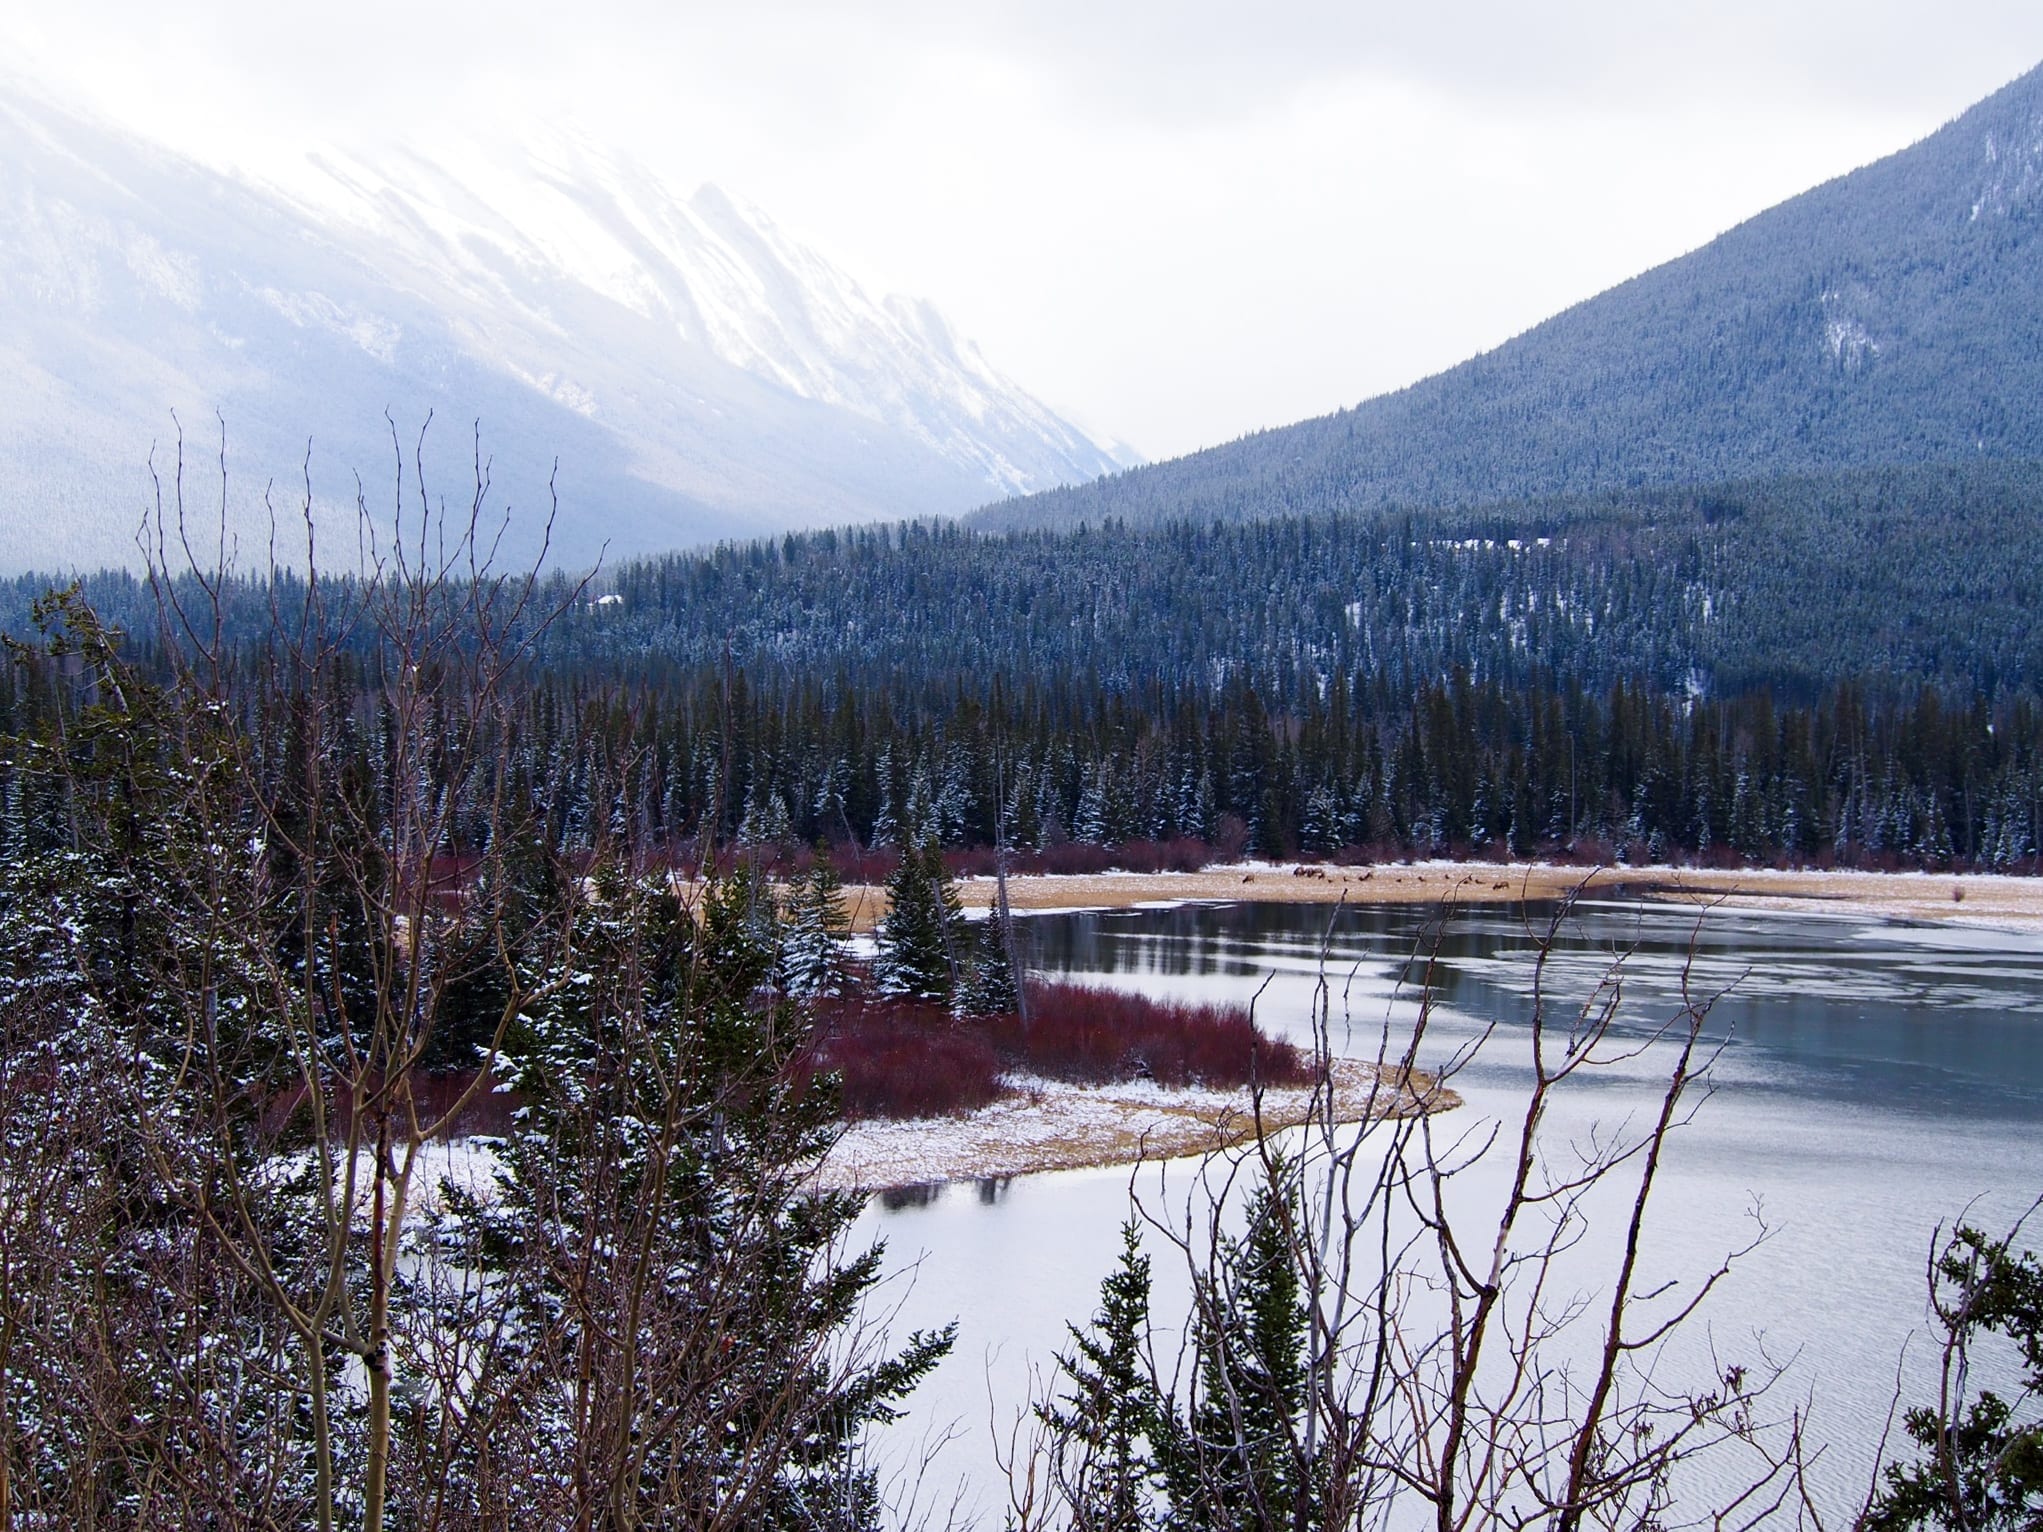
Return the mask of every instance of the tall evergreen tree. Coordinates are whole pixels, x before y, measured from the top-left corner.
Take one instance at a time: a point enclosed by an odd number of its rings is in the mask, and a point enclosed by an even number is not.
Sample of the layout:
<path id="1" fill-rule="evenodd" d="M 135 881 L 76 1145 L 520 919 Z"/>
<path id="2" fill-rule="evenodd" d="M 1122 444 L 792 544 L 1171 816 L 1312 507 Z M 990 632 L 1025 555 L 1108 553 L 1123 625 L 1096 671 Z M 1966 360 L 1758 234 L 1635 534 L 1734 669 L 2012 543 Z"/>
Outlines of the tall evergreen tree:
<path id="1" fill-rule="evenodd" d="M 1307 1317 L 1289 1238 L 1285 1199 L 1297 1196 L 1281 1161 L 1249 1202 L 1245 1234 L 1223 1244 L 1218 1265 L 1196 1278 L 1195 1346 L 1198 1358 L 1196 1389 L 1184 1414 L 1166 1417 L 1157 1457 L 1179 1524 L 1206 1529 L 1269 1529 L 1316 1526 L 1314 1474 L 1298 1447 L 1294 1425 L 1307 1400 Z"/>
<path id="2" fill-rule="evenodd" d="M 1122 1225 L 1122 1251 L 1116 1268 L 1102 1283 L 1100 1308 L 1087 1330 L 1067 1325 L 1074 1351 L 1058 1358 L 1068 1392 L 1037 1412 L 1055 1442 L 1054 1458 L 1072 1514 L 1074 1532 L 1141 1532 L 1155 1525 L 1153 1506 L 1160 1486 L 1151 1446 L 1159 1431 L 1161 1401 L 1143 1355 L 1150 1324 L 1151 1262 L 1141 1249 L 1139 1227 L 1132 1217 Z"/>
<path id="3" fill-rule="evenodd" d="M 773 952 L 740 939 L 751 892 L 739 884 L 714 884 L 699 928 L 664 882 L 607 882 L 582 918 L 571 981 L 555 987 L 514 1041 L 513 1080 L 528 1106 L 500 1153 L 504 1169 L 494 1199 L 452 1196 L 451 1244 L 460 1258 L 493 1272 L 507 1303 L 502 1359 L 527 1374 L 502 1434 L 543 1448 L 525 1465 L 537 1523 L 614 1526 L 727 1524 L 775 1532 L 878 1532 L 881 1485 L 860 1447 L 867 1427 L 894 1419 L 899 1402 L 950 1348 L 953 1330 L 915 1334 L 899 1352 L 874 1360 L 848 1341 L 882 1268 L 879 1246 L 847 1260 L 833 1254 L 863 1206 L 860 1196 L 815 1191 L 808 1175 L 837 1132 L 835 1099 L 789 1067 L 809 1037 L 799 1009 L 759 1000 Z"/>
<path id="4" fill-rule="evenodd" d="M 1012 1015 L 1020 1009 L 1020 989 L 997 912 L 978 924 L 963 982 L 959 989 L 958 1008 L 962 1014 L 974 1016 Z"/>
<path id="5" fill-rule="evenodd" d="M 956 994 L 962 919 L 956 893 L 937 841 L 929 839 L 904 850 L 898 867 L 888 882 L 889 910 L 876 932 L 879 950 L 875 971 L 882 994 L 949 1004 Z"/>
<path id="6" fill-rule="evenodd" d="M 843 901 L 841 881 L 824 847 L 819 844 L 809 873 L 793 894 L 782 931 L 779 959 L 780 984 L 787 994 L 798 999 L 812 999 L 843 994 L 849 979 L 842 944 L 850 929 L 850 918 Z"/>

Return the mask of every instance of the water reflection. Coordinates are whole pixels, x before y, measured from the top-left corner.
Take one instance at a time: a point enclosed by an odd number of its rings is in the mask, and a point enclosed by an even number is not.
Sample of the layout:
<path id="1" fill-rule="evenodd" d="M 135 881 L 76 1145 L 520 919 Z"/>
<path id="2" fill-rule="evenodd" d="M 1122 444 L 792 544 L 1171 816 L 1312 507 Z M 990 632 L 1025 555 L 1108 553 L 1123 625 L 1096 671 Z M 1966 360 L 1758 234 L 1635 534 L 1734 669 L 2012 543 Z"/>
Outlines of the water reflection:
<path id="1" fill-rule="evenodd" d="M 1904 1339 L 1922 1318 L 1922 1262 L 1933 1228 L 1971 1204 L 1983 1223 L 2009 1217 L 2043 1185 L 2043 938 L 1994 932 L 1639 903 L 1614 896 L 1583 902 L 1555 932 L 1542 982 L 1558 1011 L 1580 1004 L 1623 959 L 1627 1030 L 1640 1039 L 1689 1001 L 1714 996 L 1706 1030 L 1728 1045 L 1713 1071 L 1714 1094 L 1674 1146 L 1650 1231 L 1657 1261 L 1672 1275 L 1705 1270 L 1747 1237 L 1746 1210 L 1760 1204 L 1776 1234 L 1721 1291 L 1706 1335 L 1732 1345 L 1762 1329 L 1770 1352 L 1799 1355 L 1795 1387 L 1817 1396 L 1818 1488 L 1833 1511 L 1864 1491 Z M 1363 1053 L 1412 1017 L 1421 980 L 1432 983 L 1438 1046 L 1455 1047 L 1496 1022 L 1502 1047 L 1457 1081 L 1469 1102 L 1456 1119 L 1472 1129 L 1508 1116 L 1519 1099 L 1537 953 L 1557 912 L 1552 904 L 1469 908 L 1443 924 L 1435 907 L 1194 906 L 1029 918 L 1021 926 L 1036 969 L 1157 993 L 1256 1002 L 1265 1025 L 1302 1037 L 1323 976 L 1347 1051 Z M 961 1321 L 960 1346 L 915 1408 L 928 1424 L 965 1423 L 952 1464 L 985 1488 L 989 1513 L 1003 1505 L 985 1428 L 1025 1404 L 1031 1366 L 1045 1363 L 1094 1305 L 1128 1207 L 1129 1173 L 1112 1169 L 978 1183 L 970 1197 L 927 1188 L 887 1197 L 866 1216 L 915 1285 L 904 1322 Z M 1651 1101 L 1658 1056 L 1650 1049 L 1575 1098 L 1567 1127 L 1605 1125 Z"/>
<path id="2" fill-rule="evenodd" d="M 944 1199 L 950 1187 L 946 1182 L 929 1182 L 881 1190 L 872 1195 L 880 1208 L 888 1213 L 904 1213 L 933 1208 Z M 1005 1201 L 1016 1179 L 1012 1176 L 977 1178 L 971 1182 L 977 1206 L 996 1207 Z"/>
<path id="3" fill-rule="evenodd" d="M 883 1190 L 876 1194 L 881 1207 L 890 1213 L 931 1207 L 942 1198 L 946 1190 L 945 1182 L 932 1182 Z"/>
<path id="4" fill-rule="evenodd" d="M 1200 979 L 1260 979 L 1272 973 L 1327 975 L 1338 1011 L 1360 975 L 1363 1000 L 1380 1003 L 1382 989 L 1401 985 L 1411 1001 L 1429 979 L 1436 998 L 1469 1015 L 1522 1027 L 1531 1016 L 1536 953 L 1549 936 L 1554 946 L 1540 978 L 1558 1006 L 1580 1004 L 1622 962 L 1630 1029 L 1642 1035 L 1691 1003 L 1708 1003 L 1711 1037 L 1738 1039 L 1738 1071 L 1750 1084 L 1846 1103 L 1871 1100 L 1928 1112 L 2003 1113 L 2028 1124 L 2043 1121 L 2043 942 L 1991 932 L 1913 928 L 1861 920 L 1795 917 L 1604 898 L 1580 904 L 1555 928 L 1552 903 L 1465 908 L 1444 919 L 1437 906 L 1320 907 L 1266 904 L 1073 914 L 1023 922 L 1032 963 L 1041 971 L 1140 984 Z M 1298 1019 L 1266 1010 L 1261 1020 L 1290 1031 Z M 1381 1018 L 1349 1005 L 1349 1021 L 1369 1027 Z"/>

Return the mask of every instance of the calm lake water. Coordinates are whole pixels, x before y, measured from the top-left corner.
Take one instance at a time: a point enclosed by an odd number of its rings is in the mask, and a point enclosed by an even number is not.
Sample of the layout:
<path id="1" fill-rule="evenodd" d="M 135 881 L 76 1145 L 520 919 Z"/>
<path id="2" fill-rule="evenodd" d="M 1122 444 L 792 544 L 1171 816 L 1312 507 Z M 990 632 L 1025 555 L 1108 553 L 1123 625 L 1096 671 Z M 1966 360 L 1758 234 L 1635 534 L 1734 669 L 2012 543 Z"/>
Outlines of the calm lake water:
<path id="1" fill-rule="evenodd" d="M 1623 1025 L 1643 1040 L 1691 995 L 1722 990 L 1706 1030 L 1724 1045 L 1696 1120 L 1679 1131 L 1647 1229 L 1653 1275 L 1692 1281 L 1764 1224 L 1771 1233 L 1712 1298 L 1689 1341 L 1727 1356 L 1789 1360 L 1787 1387 L 1810 1408 L 1810 1438 L 1828 1446 L 1813 1475 L 1821 1501 L 1840 1509 L 1862 1497 L 1907 1339 L 1911 1397 L 1918 1397 L 1932 1356 L 1923 1336 L 1925 1261 L 1935 1227 L 1961 1216 L 2000 1230 L 2043 1190 L 2043 936 L 1837 917 L 1735 912 L 1606 899 L 1580 905 L 1562 926 L 1546 980 L 1556 999 L 1585 999 L 1618 957 L 1624 960 Z M 1523 1088 L 1534 953 L 1552 910 L 1512 906 L 1463 911 L 1442 929 L 1429 909 L 1230 905 L 1034 917 L 1023 924 L 1037 968 L 1150 993 L 1249 1001 L 1267 1029 L 1305 1040 L 1319 976 L 1331 984 L 1338 1050 L 1373 1058 L 1382 1030 L 1410 1024 L 1414 952 L 1434 953 L 1431 1059 L 1500 1024 L 1476 1062 L 1458 1076 L 1458 1131 L 1509 1118 Z M 924 1498 L 947 1502 L 949 1485 L 994 1525 L 1006 1504 L 995 1455 L 1039 1373 L 1066 1344 L 1065 1323 L 1090 1316 L 1130 1204 L 1130 1172 L 1109 1168 L 875 1198 L 861 1231 L 887 1240 L 901 1327 L 958 1319 L 960 1343 L 889 1448 L 954 1432 L 925 1475 Z M 1549 1122 L 1559 1133 L 1583 1135 L 1652 1113 L 1665 1049 L 1651 1048 L 1559 1097 Z M 1184 1286 L 1159 1257 L 1157 1312 L 1171 1314 Z M 1165 1193 L 1151 1170 L 1137 1184 L 1151 1201 L 1184 1187 L 1183 1167 Z"/>

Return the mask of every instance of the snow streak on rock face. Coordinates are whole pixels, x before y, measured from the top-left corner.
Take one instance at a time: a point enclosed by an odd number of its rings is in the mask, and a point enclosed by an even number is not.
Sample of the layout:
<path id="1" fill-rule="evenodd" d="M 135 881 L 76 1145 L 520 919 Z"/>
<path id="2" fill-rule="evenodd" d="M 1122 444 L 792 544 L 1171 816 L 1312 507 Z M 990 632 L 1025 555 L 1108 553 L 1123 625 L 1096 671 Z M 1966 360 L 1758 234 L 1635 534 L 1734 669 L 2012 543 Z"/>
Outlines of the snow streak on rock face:
<path id="1" fill-rule="evenodd" d="M 847 274 L 779 229 L 764 212 L 709 184 L 685 196 L 643 167 L 570 133 L 527 144 L 515 158 L 450 151 L 443 159 L 411 154 L 381 166 L 325 155 L 295 193 L 309 214 L 359 230 L 482 306 L 515 308 L 546 329 L 561 286 L 579 286 L 647 322 L 652 337 L 695 347 L 786 392 L 893 427 L 1001 493 L 1082 480 L 1125 464 L 1000 374 L 926 302 L 895 296 L 876 302 Z M 604 408 L 601 393 L 577 390 L 596 414 Z"/>
<path id="2" fill-rule="evenodd" d="M 2043 185 L 2043 114 L 2012 130 L 1989 130 L 1984 137 L 1985 180 L 1970 212 L 1973 222 L 1985 218 L 2005 218 L 2026 204 Z"/>
<path id="3" fill-rule="evenodd" d="M 0 473 L 36 491 L 0 510 L 0 569 L 133 560 L 130 539 L 151 443 L 169 440 L 174 407 L 189 426 L 223 415 L 248 495 L 234 531 L 262 546 L 261 484 L 293 481 L 311 437 L 316 497 L 351 505 L 354 473 L 389 482 L 388 410 L 407 438 L 431 408 L 446 425 L 442 491 L 458 501 L 473 458 L 467 423 L 480 419 L 498 501 L 525 508 L 535 533 L 556 458 L 568 515 L 554 549 L 569 562 L 796 527 L 962 510 L 1008 494 L 1090 479 L 1122 462 L 1003 376 L 924 302 L 870 298 L 850 276 L 714 186 L 683 196 L 631 162 L 566 136 L 502 156 L 450 148 L 363 161 L 332 154 L 309 161 L 287 186 L 265 185 L 191 163 L 35 98 L 0 75 L 0 292 L 11 322 L 0 338 Z"/>
<path id="4" fill-rule="evenodd" d="M 1824 346 L 1831 360 L 1847 375 L 1855 374 L 1879 356 L 1883 348 L 1866 324 L 1854 313 L 1854 300 L 1864 303 L 1870 296 L 1863 291 L 1849 295 L 1833 289 L 1822 292 L 1820 299 L 1824 320 Z"/>

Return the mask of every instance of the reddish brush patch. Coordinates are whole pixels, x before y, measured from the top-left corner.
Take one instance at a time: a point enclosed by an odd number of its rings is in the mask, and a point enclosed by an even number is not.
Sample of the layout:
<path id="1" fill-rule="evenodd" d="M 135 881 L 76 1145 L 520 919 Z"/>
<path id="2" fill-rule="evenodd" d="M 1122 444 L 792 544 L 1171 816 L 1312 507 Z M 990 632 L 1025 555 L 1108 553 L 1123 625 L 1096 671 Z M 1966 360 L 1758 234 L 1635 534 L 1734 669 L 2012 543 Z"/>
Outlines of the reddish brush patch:
<path id="1" fill-rule="evenodd" d="M 817 1037 L 796 1067 L 801 1083 L 819 1072 L 839 1075 L 842 1110 L 850 1118 L 902 1118 L 959 1113 L 988 1104 L 999 1095 L 998 1077 L 1006 1066 L 981 1028 L 958 1021 L 939 1008 L 923 1005 L 831 1002 L 819 1014 Z"/>
<path id="2" fill-rule="evenodd" d="M 443 1140 L 456 1140 L 479 1135 L 502 1136 L 510 1132 L 519 1101 L 515 1093 L 494 1089 L 495 1081 L 485 1080 L 446 1124 L 439 1137 Z M 409 1087 L 417 1119 L 425 1125 L 446 1119 L 476 1080 L 479 1072 L 472 1070 L 413 1075 Z M 294 1123 L 301 1128 L 310 1124 L 305 1086 L 300 1085 L 268 1099 L 261 1108 L 260 1123 L 264 1133 L 278 1134 Z M 329 1107 L 328 1118 L 336 1134 L 344 1134 L 348 1128 L 345 1103 L 337 1100 Z"/>
<path id="3" fill-rule="evenodd" d="M 1200 839 L 1183 837 L 1169 840 L 1132 840 L 1109 846 L 1069 842 L 1009 854 L 1009 872 L 1015 875 L 1094 875 L 1109 872 L 1151 873 L 1164 872 L 1198 872 L 1221 857 L 1217 849 Z M 945 852 L 946 867 L 956 876 L 991 877 L 996 870 L 996 851 L 990 846 Z"/>
<path id="4" fill-rule="evenodd" d="M 994 1017 L 987 1025 L 1002 1053 L 1033 1071 L 1054 1078 L 1098 1084 L 1147 1077 L 1167 1086 L 1239 1087 L 1253 1082 L 1272 1085 L 1306 1083 L 1311 1073 L 1295 1046 L 1266 1036 L 1254 1024 L 1247 1008 L 1162 1000 L 1100 987 L 1032 982 L 1028 985 L 1029 1015 L 1025 1025 L 1019 1016 Z"/>
<path id="5" fill-rule="evenodd" d="M 510 1133 L 520 1101 L 515 1092 L 496 1089 L 494 1081 L 486 1079 L 452 1119 L 445 1137 L 456 1139 L 479 1135 L 500 1136 Z M 413 1092 L 419 1102 L 419 1117 L 436 1119 L 451 1111 L 476 1077 L 475 1070 L 427 1075 L 414 1081 Z"/>
<path id="6" fill-rule="evenodd" d="M 1169 1087 L 1196 1085 L 1227 1089 L 1253 1083 L 1279 1085 L 1307 1083 L 1311 1072 L 1296 1047 L 1260 1033 L 1245 1007 L 1163 1001 L 1096 987 L 1036 982 L 1029 985 L 1029 1016 L 958 1019 L 932 1005 L 829 1001 L 819 1011 L 817 1036 L 797 1066 L 798 1080 L 829 1072 L 839 1076 L 843 1111 L 851 1119 L 932 1116 L 970 1111 L 997 1099 L 1001 1074 L 1014 1070 L 1092 1085 L 1147 1078 Z"/>

